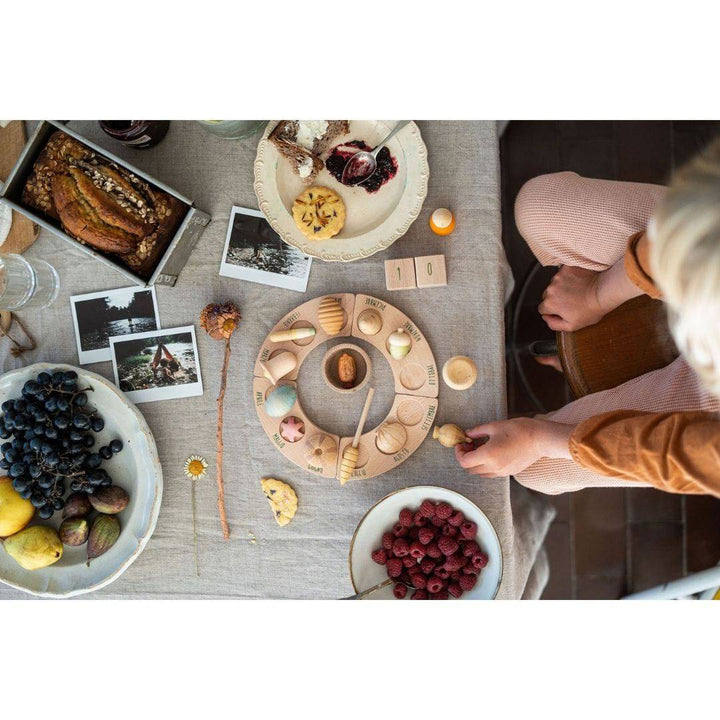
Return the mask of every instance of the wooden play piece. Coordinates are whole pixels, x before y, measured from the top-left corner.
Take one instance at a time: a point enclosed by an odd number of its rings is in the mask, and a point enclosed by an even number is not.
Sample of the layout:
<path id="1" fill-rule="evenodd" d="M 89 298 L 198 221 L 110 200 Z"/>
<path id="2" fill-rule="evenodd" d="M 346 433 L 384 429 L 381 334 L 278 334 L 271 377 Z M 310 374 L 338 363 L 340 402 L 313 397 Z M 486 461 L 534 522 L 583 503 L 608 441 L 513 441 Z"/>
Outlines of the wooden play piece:
<path id="1" fill-rule="evenodd" d="M 260 364 L 262 368 L 264 376 L 274 384 L 278 384 L 278 381 L 296 369 L 298 364 L 296 355 L 290 351 L 281 351 Z"/>
<path id="2" fill-rule="evenodd" d="M 312 299 L 292 310 L 272 329 L 267 340 L 261 347 L 255 364 L 253 384 L 256 408 L 263 429 L 280 452 L 293 463 L 315 475 L 339 479 L 343 453 L 354 442 L 352 437 L 340 437 L 314 424 L 297 399 L 282 417 L 270 417 L 265 410 L 266 399 L 272 390 L 285 385 L 295 386 L 301 364 L 321 343 L 338 336 L 352 336 L 362 339 L 376 348 L 390 366 L 394 380 L 395 397 L 389 413 L 380 424 L 399 424 L 407 434 L 405 445 L 391 455 L 380 451 L 376 442 L 379 425 L 361 435 L 356 449 L 358 457 L 350 479 L 375 478 L 399 465 L 418 449 L 432 427 L 437 411 L 439 375 L 433 354 L 424 336 L 411 319 L 395 307 L 373 296 L 341 293 Z M 321 362 L 320 371 L 326 375 L 326 380 L 339 392 L 356 392 L 368 382 L 371 375 L 370 358 L 360 344 L 342 343 L 332 346 Z M 331 336 L 319 324 L 318 309 L 327 296 L 337 300 L 344 311 L 344 324 L 337 336 Z M 336 385 L 326 374 L 336 368 L 335 360 L 345 352 L 356 355 L 356 383 L 353 389 L 343 388 L 338 377 Z M 272 381 L 264 376 L 263 366 L 286 350 L 297 356 L 297 367 L 281 379 L 279 386 L 274 387 Z M 411 339 L 410 352 L 401 359 L 392 358 L 388 346 L 388 337 L 399 328 Z M 304 338 L 288 339 L 275 343 L 269 339 L 294 328 L 316 326 L 317 334 Z M 301 423 L 305 435 L 299 438 L 295 429 Z M 343 400 L 338 398 L 337 413 L 343 413 Z M 284 426 L 289 437 L 282 436 Z M 400 436 L 401 430 L 397 427 L 395 436 Z M 323 451 L 317 455 L 318 443 Z"/>
<path id="3" fill-rule="evenodd" d="M 298 327 L 287 330 L 281 331 L 270 334 L 269 339 L 272 343 L 277 343 L 302 339 L 312 337 L 317 333 L 314 327 Z"/>
<path id="4" fill-rule="evenodd" d="M 433 438 L 438 440 L 444 446 L 450 448 L 463 443 L 471 443 L 472 441 L 458 425 L 448 423 L 433 429 Z"/>
<path id="5" fill-rule="evenodd" d="M 383 454 L 392 455 L 400 451 L 407 444 L 407 431 L 401 423 L 386 421 L 379 426 L 376 432 L 376 446 Z"/>
<path id="6" fill-rule="evenodd" d="M 318 322 L 328 335 L 333 336 L 337 335 L 345 324 L 346 320 L 346 315 L 341 305 L 335 298 L 329 297 L 325 297 L 321 302 L 318 311 Z"/>
<path id="7" fill-rule="evenodd" d="M 385 260 L 385 266 L 386 286 L 388 290 L 392 291 L 416 288 L 415 266 L 412 258 L 405 258 L 401 259 Z"/>
<path id="8" fill-rule="evenodd" d="M 397 360 L 401 360 L 405 358 L 412 348 L 412 340 L 406 331 L 402 328 L 399 328 L 388 336 L 387 346 L 391 356 Z"/>
<path id="9" fill-rule="evenodd" d="M 437 208 L 431 215 L 429 219 L 429 226 L 434 233 L 440 236 L 447 236 L 455 229 L 455 219 L 452 212 L 446 208 Z"/>
<path id="10" fill-rule="evenodd" d="M 414 257 L 417 288 L 423 288 L 447 286 L 447 276 L 444 255 L 440 254 L 438 255 Z"/>
<path id="11" fill-rule="evenodd" d="M 450 388 L 457 390 L 465 390 L 470 388 L 477 380 L 477 367 L 474 361 L 470 358 L 466 356 L 454 356 L 444 363 L 442 373 L 443 379 Z"/>
<path id="12" fill-rule="evenodd" d="M 367 352 L 361 347 L 353 343 L 342 343 L 331 348 L 325 355 L 322 361 L 322 373 L 327 384 L 334 390 L 340 393 L 354 393 L 363 388 L 370 379 L 372 368 L 372 362 Z M 350 383 L 344 381 L 340 373 L 343 356 L 350 358 L 354 366 L 354 380 Z"/>
<path id="13" fill-rule="evenodd" d="M 339 478 L 342 486 L 347 483 L 356 467 L 359 457 L 359 453 L 358 446 L 374 394 L 374 388 L 370 388 L 365 402 L 357 429 L 351 445 L 346 447 L 343 452 L 339 473 Z"/>

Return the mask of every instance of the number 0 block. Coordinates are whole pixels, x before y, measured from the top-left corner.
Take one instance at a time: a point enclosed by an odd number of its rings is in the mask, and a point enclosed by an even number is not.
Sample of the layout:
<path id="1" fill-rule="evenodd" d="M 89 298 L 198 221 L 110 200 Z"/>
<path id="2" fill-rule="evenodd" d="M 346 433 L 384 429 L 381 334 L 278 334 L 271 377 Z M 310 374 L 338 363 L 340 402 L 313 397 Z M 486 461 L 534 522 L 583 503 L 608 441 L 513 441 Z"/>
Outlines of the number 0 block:
<path id="1" fill-rule="evenodd" d="M 415 267 L 417 286 L 419 288 L 437 287 L 447 285 L 447 280 L 445 259 L 443 254 L 438 255 L 415 257 Z"/>
<path id="2" fill-rule="evenodd" d="M 415 265 L 412 258 L 386 260 L 385 265 L 386 285 L 388 290 L 392 291 L 416 288 Z"/>

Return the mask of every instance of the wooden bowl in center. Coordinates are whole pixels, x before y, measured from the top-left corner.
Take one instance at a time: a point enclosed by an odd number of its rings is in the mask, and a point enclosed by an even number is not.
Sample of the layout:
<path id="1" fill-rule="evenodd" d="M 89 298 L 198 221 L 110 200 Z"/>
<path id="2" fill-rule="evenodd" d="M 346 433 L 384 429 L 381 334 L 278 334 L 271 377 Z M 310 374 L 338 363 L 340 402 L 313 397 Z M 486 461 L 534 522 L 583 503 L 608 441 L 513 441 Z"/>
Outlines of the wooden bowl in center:
<path id="1" fill-rule="evenodd" d="M 353 343 L 343 343 L 332 347 L 325 355 L 322 362 L 323 375 L 327 384 L 334 390 L 341 393 L 354 393 L 363 388 L 370 378 L 372 364 L 369 356 L 363 348 Z M 356 374 L 354 383 L 348 387 L 341 382 L 338 373 L 338 360 L 345 352 L 355 360 Z"/>

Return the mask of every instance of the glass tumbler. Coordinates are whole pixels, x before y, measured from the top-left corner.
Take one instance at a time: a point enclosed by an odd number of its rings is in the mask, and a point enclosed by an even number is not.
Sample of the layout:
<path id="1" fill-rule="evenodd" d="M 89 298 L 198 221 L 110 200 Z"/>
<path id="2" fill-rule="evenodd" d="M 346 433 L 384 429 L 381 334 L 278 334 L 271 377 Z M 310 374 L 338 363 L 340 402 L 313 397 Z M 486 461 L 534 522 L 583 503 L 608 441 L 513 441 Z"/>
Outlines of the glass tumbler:
<path id="1" fill-rule="evenodd" d="M 197 122 L 211 133 L 224 139 L 235 140 L 240 140 L 255 134 L 266 125 L 266 121 L 260 120 L 198 120 Z"/>
<path id="2" fill-rule="evenodd" d="M 19 255 L 13 254 L 0 254 L 0 310 L 6 310 L 13 311 L 25 308 L 43 308 L 49 306 L 57 297 L 60 285 L 57 271 L 45 261 L 34 259 L 30 261 Z"/>

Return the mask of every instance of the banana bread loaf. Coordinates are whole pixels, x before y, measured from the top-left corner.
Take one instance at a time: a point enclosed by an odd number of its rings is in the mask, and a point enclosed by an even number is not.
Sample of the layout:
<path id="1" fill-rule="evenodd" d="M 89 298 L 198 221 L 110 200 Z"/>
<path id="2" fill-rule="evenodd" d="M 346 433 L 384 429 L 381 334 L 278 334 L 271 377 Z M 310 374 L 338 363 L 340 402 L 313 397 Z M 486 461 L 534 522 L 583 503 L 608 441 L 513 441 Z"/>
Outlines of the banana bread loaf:
<path id="1" fill-rule="evenodd" d="M 55 131 L 35 163 L 23 191 L 22 202 L 59 222 L 65 232 L 80 242 L 112 257 L 115 261 L 127 266 L 140 277 L 149 278 L 159 258 L 173 237 L 185 214 L 186 206 L 175 197 L 153 188 L 145 181 L 61 131 Z"/>

